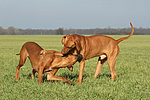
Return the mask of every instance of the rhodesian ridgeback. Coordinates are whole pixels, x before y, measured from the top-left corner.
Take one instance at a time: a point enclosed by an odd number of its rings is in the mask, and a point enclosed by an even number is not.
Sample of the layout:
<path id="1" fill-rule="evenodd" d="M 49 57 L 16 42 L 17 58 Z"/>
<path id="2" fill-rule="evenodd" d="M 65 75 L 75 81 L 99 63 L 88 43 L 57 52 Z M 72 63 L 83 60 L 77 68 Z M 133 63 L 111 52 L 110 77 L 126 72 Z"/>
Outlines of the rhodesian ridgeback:
<path id="1" fill-rule="evenodd" d="M 96 70 L 94 75 L 95 79 L 99 74 L 102 66 L 105 61 L 107 60 L 108 65 L 111 73 L 111 79 L 114 80 L 117 76 L 115 70 L 115 64 L 117 57 L 119 53 L 119 48 L 118 44 L 122 41 L 131 37 L 134 32 L 134 29 L 131 23 L 130 24 L 132 28 L 132 31 L 130 35 L 126 37 L 121 38 L 117 40 L 114 39 L 110 37 L 101 35 L 86 36 L 76 35 L 78 34 L 67 35 L 62 38 L 62 41 L 61 41 L 64 46 L 62 49 L 61 53 L 64 54 L 70 54 L 68 53 L 76 54 L 80 54 L 84 57 L 83 58 L 80 62 L 79 75 L 78 79 L 78 83 L 76 84 L 81 84 L 82 82 L 83 72 L 85 64 L 85 60 L 95 57 L 99 57 L 97 64 Z"/>
<path id="2" fill-rule="evenodd" d="M 37 44 L 38 43 L 32 42 L 26 42 L 22 47 L 19 54 L 16 55 L 20 55 L 20 58 L 19 63 L 16 69 L 16 74 L 15 79 L 16 81 L 19 80 L 19 68 L 23 66 L 25 62 L 27 57 L 29 58 L 33 69 L 31 76 L 32 80 L 35 76 L 35 73 L 38 72 L 38 80 L 41 84 L 43 79 L 42 74 L 47 72 L 47 80 L 55 81 L 63 81 L 71 84 L 73 85 L 75 84 L 71 81 L 63 77 L 61 77 L 55 76 L 55 75 L 59 68 L 63 68 L 68 67 L 68 68 L 71 72 L 73 69 L 72 65 L 76 63 L 80 58 L 80 56 L 76 55 L 70 55 L 70 54 L 66 56 L 62 56 L 62 53 L 57 51 L 51 50 L 42 50 L 44 49 Z M 46 51 L 49 53 L 44 53 L 42 52 Z"/>

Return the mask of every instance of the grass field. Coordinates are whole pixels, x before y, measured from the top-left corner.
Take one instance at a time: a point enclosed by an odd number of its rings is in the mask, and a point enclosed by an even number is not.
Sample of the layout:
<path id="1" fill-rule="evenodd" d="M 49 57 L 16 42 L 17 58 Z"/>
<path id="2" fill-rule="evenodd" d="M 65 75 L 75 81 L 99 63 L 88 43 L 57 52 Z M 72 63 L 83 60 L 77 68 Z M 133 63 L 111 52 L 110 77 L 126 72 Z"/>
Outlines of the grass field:
<path id="1" fill-rule="evenodd" d="M 32 67 L 28 59 L 24 66 L 20 70 L 20 80 L 17 82 L 14 81 L 16 70 L 17 65 L 20 57 L 15 54 L 19 52 L 21 47 L 24 43 L 28 41 L 32 41 L 36 42 L 40 45 L 45 49 L 49 49 L 54 50 L 61 51 L 62 47 L 61 40 L 62 36 L 49 35 L 47 36 L 0 36 L 0 99 L 5 100 L 9 99 L 11 100 L 15 99 L 20 100 L 18 99 L 25 100 L 42 100 L 40 99 L 46 100 L 50 99 L 57 100 L 79 100 L 77 99 L 86 100 L 100 100 L 104 99 L 105 100 L 109 99 L 120 100 L 120 99 L 125 100 L 132 100 L 130 99 L 137 100 L 141 99 L 144 100 L 150 100 L 150 36 L 132 36 L 130 39 L 123 41 L 119 44 L 120 50 L 119 56 L 118 56 L 116 64 L 116 69 L 117 77 L 115 81 L 110 81 L 110 72 L 107 63 L 104 64 L 101 70 L 101 72 L 98 78 L 93 78 L 94 73 L 96 68 L 97 60 L 99 58 L 96 57 L 86 61 L 86 63 L 83 76 L 83 80 L 82 85 L 78 85 L 72 86 L 66 83 L 60 82 L 50 82 L 46 81 L 46 74 L 43 75 L 44 79 L 44 83 L 38 84 L 38 76 L 36 73 L 36 78 L 33 80 L 31 80 L 30 75 L 32 71 Z M 56 75 L 59 76 L 65 77 L 68 79 L 77 83 L 77 80 L 79 72 L 79 63 L 74 64 L 74 71 L 70 72 L 67 68 L 60 69 Z M 110 36 L 116 39 L 124 36 L 121 35 L 119 36 Z"/>

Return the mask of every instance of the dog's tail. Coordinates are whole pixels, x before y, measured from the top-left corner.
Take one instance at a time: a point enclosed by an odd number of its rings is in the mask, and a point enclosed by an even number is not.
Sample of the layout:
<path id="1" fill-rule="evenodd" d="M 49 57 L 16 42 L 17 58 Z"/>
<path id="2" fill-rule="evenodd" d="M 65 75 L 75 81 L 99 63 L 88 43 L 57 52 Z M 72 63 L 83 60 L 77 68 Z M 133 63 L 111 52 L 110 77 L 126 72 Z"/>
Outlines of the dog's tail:
<path id="1" fill-rule="evenodd" d="M 133 35 L 134 31 L 134 29 L 132 23 L 130 21 L 130 23 L 132 30 L 131 34 L 129 36 L 121 38 L 117 40 L 115 40 L 119 43 L 124 40 L 125 40 L 129 38 Z"/>
<path id="2" fill-rule="evenodd" d="M 21 53 L 17 54 L 15 55 L 21 55 L 19 54 Z"/>

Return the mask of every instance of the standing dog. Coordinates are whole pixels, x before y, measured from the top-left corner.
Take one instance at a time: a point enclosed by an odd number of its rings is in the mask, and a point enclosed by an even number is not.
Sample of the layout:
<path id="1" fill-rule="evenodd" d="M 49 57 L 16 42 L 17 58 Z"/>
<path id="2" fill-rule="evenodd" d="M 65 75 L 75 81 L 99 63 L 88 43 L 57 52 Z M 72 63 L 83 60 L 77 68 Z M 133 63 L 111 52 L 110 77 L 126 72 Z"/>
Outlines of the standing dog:
<path id="1" fill-rule="evenodd" d="M 22 67 L 23 66 L 25 62 L 27 57 L 29 58 L 33 69 L 31 76 L 32 80 L 35 76 L 35 72 L 38 72 L 38 75 L 39 83 L 41 83 L 43 79 L 42 78 L 42 74 L 46 72 L 48 72 L 47 76 L 47 80 L 52 80 L 63 81 L 71 84 L 73 85 L 75 84 L 71 81 L 70 81 L 63 77 L 59 77 L 55 76 L 55 75 L 59 68 L 63 68 L 68 67 L 68 69 L 72 71 L 72 65 L 76 63 L 79 57 L 79 56 L 72 55 L 68 55 L 64 57 L 63 58 L 61 52 L 59 52 L 52 50 L 48 50 L 48 52 L 47 54 L 43 54 L 43 48 L 42 48 L 37 44 L 34 42 L 26 42 L 22 47 L 20 53 L 16 55 L 20 55 L 20 58 L 19 63 L 16 69 L 16 74 L 15 79 L 16 81 L 19 80 L 19 71 L 20 67 Z"/>
<path id="2" fill-rule="evenodd" d="M 77 34 L 68 35 L 64 36 L 61 41 L 64 46 L 61 52 L 63 54 L 67 54 L 72 53 L 77 54 L 81 54 L 83 57 L 82 61 L 80 61 L 80 65 L 79 72 L 78 83 L 76 84 L 81 84 L 82 82 L 83 72 L 85 64 L 85 60 L 95 57 L 99 57 L 97 64 L 96 70 L 94 76 L 95 78 L 99 75 L 101 67 L 102 67 L 103 63 L 107 60 L 108 64 L 111 74 L 111 79 L 115 79 L 117 76 L 115 70 L 115 64 L 117 57 L 119 53 L 119 48 L 118 44 L 122 41 L 131 37 L 134 32 L 134 29 L 131 23 L 130 24 L 132 28 L 132 31 L 130 35 L 126 37 L 121 38 L 117 40 L 114 39 L 110 37 L 106 36 L 99 35 L 87 36 L 75 35 Z"/>

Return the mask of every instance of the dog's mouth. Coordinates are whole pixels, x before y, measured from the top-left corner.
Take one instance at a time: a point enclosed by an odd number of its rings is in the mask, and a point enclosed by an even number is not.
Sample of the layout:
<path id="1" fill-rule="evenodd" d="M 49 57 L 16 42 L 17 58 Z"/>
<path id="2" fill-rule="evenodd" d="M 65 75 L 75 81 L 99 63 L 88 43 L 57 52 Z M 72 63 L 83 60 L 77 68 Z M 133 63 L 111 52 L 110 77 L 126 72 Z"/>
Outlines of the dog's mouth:
<path id="1" fill-rule="evenodd" d="M 72 73 L 73 71 L 73 66 L 69 66 L 71 67 L 67 67 Z"/>

